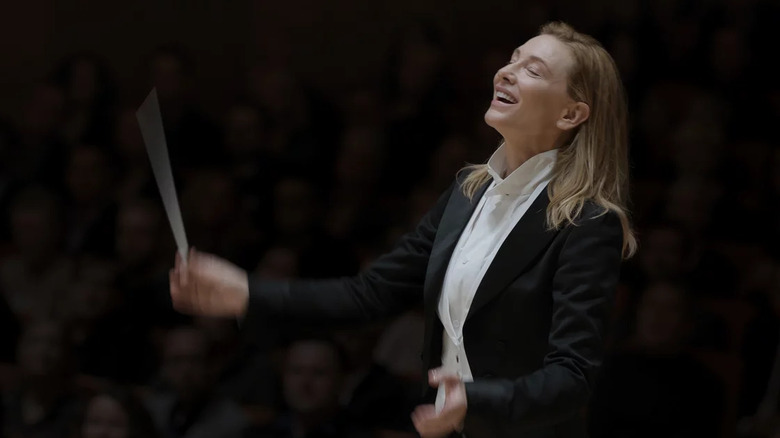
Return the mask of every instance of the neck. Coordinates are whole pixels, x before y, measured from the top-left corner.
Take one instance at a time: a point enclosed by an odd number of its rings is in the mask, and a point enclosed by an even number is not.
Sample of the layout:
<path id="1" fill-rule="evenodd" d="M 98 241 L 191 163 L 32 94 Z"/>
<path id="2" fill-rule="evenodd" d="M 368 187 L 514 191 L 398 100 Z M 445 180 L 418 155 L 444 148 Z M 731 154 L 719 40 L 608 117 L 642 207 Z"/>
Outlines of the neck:
<path id="1" fill-rule="evenodd" d="M 504 177 L 515 171 L 533 156 L 558 148 L 564 145 L 567 137 L 559 132 L 544 132 L 531 135 L 521 136 L 510 138 L 504 137 L 504 149 L 506 152 L 506 167 Z"/>

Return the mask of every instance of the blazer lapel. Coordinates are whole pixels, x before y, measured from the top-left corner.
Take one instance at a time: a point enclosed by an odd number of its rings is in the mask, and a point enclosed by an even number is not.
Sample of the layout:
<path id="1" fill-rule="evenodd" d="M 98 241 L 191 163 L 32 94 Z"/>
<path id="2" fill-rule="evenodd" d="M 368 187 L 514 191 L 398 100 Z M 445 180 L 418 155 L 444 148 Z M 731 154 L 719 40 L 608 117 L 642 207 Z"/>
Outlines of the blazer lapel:
<path id="1" fill-rule="evenodd" d="M 475 294 L 467 316 L 467 320 L 477 311 L 507 287 L 511 281 L 521 274 L 538 254 L 552 239 L 557 234 L 557 230 L 547 230 L 546 223 L 546 210 L 550 200 L 546 188 L 534 201 L 530 207 L 504 241 L 484 276 Z"/>
<path id="2" fill-rule="evenodd" d="M 488 181 L 475 193 L 473 200 L 469 200 L 458 188 L 454 191 L 442 216 L 433 245 L 428 267 L 424 290 L 424 303 L 426 315 L 430 312 L 435 312 L 440 295 L 444 278 L 451 256 L 464 229 L 468 223 L 477 205 L 490 184 Z"/>

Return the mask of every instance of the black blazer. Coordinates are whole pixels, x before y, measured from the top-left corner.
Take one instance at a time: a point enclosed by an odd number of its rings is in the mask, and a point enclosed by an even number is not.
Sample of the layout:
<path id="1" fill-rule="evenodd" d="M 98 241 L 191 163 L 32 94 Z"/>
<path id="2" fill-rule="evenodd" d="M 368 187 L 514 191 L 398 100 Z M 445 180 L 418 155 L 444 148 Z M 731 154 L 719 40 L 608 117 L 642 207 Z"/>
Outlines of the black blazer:
<path id="1" fill-rule="evenodd" d="M 479 286 L 464 324 L 464 342 L 474 381 L 466 384 L 468 406 L 464 432 L 468 438 L 525 437 L 583 437 L 587 435 L 584 413 L 604 351 L 604 337 L 621 264 L 622 230 L 618 216 L 587 202 L 575 225 L 558 230 L 547 230 L 544 213 L 550 201 L 546 191 L 539 195 L 502 245 Z M 459 181 L 455 181 L 413 231 L 403 236 L 392 251 L 380 257 L 365 271 L 353 278 L 290 282 L 250 279 L 248 319 L 258 319 L 268 315 L 324 321 L 368 321 L 397 314 L 423 301 L 426 323 L 422 364 L 424 372 L 441 364 L 443 328 L 436 311 L 444 277 L 451 255 L 487 184 L 470 201 L 460 192 Z M 425 397 L 432 402 L 435 390 L 427 389 Z"/>

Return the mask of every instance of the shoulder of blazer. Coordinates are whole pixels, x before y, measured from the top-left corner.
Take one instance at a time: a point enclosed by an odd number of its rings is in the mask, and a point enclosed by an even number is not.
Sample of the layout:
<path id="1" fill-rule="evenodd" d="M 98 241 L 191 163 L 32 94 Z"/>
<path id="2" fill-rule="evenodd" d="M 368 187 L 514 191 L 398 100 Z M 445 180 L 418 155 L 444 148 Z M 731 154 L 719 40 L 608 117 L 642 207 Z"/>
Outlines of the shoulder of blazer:
<path id="1" fill-rule="evenodd" d="M 579 214 L 574 221 L 574 226 L 579 226 L 590 220 L 596 219 L 605 215 L 617 218 L 617 214 L 613 211 L 606 208 L 589 199 L 585 201 Z"/>

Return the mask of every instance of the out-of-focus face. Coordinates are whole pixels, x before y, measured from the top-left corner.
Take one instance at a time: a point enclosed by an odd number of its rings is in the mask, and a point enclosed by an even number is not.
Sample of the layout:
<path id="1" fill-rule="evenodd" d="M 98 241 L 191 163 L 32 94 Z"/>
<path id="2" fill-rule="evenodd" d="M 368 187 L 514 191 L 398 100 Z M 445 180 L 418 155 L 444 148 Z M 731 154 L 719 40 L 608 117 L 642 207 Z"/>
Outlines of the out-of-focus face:
<path id="1" fill-rule="evenodd" d="M 163 355 L 163 374 L 165 379 L 172 387 L 181 400 L 194 400 L 206 393 L 210 386 L 211 377 L 207 363 L 209 361 L 207 339 L 198 329 L 183 328 L 173 330 L 167 335 Z"/>
<path id="2" fill-rule="evenodd" d="M 336 165 L 336 173 L 339 180 L 345 183 L 358 185 L 369 184 L 376 179 L 381 170 L 381 146 L 378 140 L 379 134 L 370 129 L 353 128 L 345 133 Z"/>
<path id="3" fill-rule="evenodd" d="M 675 277 L 681 274 L 685 267 L 685 257 L 681 232 L 670 228 L 661 228 L 650 231 L 646 237 L 643 249 L 640 253 L 640 264 L 642 269 L 647 276 L 653 280 L 667 280 Z"/>
<path id="4" fill-rule="evenodd" d="M 24 257 L 30 260 L 34 260 L 49 255 L 56 249 L 59 238 L 59 224 L 56 218 L 56 208 L 47 203 L 41 203 L 37 205 L 21 206 L 12 211 L 11 217 L 12 239 Z"/>
<path id="5" fill-rule="evenodd" d="M 130 265 L 137 265 L 146 261 L 153 257 L 159 241 L 160 222 L 157 213 L 139 205 L 132 205 L 122 209 L 118 218 L 116 241 L 117 251 L 120 259 Z"/>
<path id="6" fill-rule="evenodd" d="M 127 415 L 119 402 L 112 398 L 106 395 L 100 395 L 93 398 L 88 405 L 81 433 L 82 438 L 126 438 L 129 436 L 128 427 L 128 419 Z"/>
<path id="7" fill-rule="evenodd" d="M 263 256 L 258 264 L 256 272 L 260 275 L 267 278 L 282 279 L 290 279 L 295 277 L 298 271 L 298 256 L 294 250 L 290 248 L 280 247 L 275 247 L 268 250 Z"/>
<path id="8" fill-rule="evenodd" d="M 44 84 L 36 86 L 30 98 L 25 104 L 23 115 L 23 125 L 25 129 L 38 134 L 48 134 L 58 127 L 62 119 L 62 115 L 64 100 L 63 93 L 58 88 L 51 85 Z"/>
<path id="9" fill-rule="evenodd" d="M 97 66 L 91 61 L 87 59 L 81 59 L 71 66 L 71 72 L 70 82 L 68 85 L 69 97 L 75 101 L 81 103 L 86 103 L 94 98 L 97 88 Z"/>
<path id="10" fill-rule="evenodd" d="M 274 221 L 277 228 L 285 234 L 290 235 L 306 232 L 311 227 L 316 215 L 315 214 L 316 209 L 314 205 L 315 200 L 312 188 L 309 183 L 303 181 L 293 180 L 283 180 L 274 187 Z"/>
<path id="11" fill-rule="evenodd" d="M 572 100 L 567 91 L 568 72 L 574 67 L 573 57 L 567 46 L 556 38 L 549 35 L 539 35 L 529 40 L 514 51 L 508 64 L 497 71 L 494 80 L 493 100 L 485 115 L 485 121 L 505 137 L 535 136 L 545 132 L 557 131 L 556 123 Z"/>
<path id="12" fill-rule="evenodd" d="M 721 188 L 717 185 L 717 181 L 710 181 L 698 179 L 680 179 L 672 184 L 668 190 L 666 208 L 666 213 L 669 218 L 682 224 L 692 231 L 698 231 L 705 230 L 713 218 L 712 213 L 721 194 Z"/>
<path id="13" fill-rule="evenodd" d="M 125 110 L 118 117 L 116 132 L 116 141 L 121 152 L 126 157 L 132 157 L 138 159 L 143 158 L 148 160 L 141 133 L 135 114 L 134 110 Z"/>
<path id="14" fill-rule="evenodd" d="M 687 315 L 683 292 L 670 285 L 659 284 L 646 290 L 641 299 L 637 314 L 637 336 L 642 345 L 654 349 L 676 346 L 683 340 L 686 334 Z"/>
<path id="15" fill-rule="evenodd" d="M 244 106 L 237 106 L 230 110 L 227 117 L 225 143 L 228 149 L 237 155 L 246 154 L 257 150 L 262 146 L 263 138 L 263 122 L 258 111 L 252 108 Z"/>
<path id="16" fill-rule="evenodd" d="M 283 389 L 285 400 L 292 410 L 299 413 L 313 413 L 327 411 L 337 405 L 342 379 L 342 375 L 337 354 L 332 347 L 325 343 L 314 341 L 302 341 L 292 345 L 288 351 L 283 376 Z"/>
<path id="17" fill-rule="evenodd" d="M 226 226 L 235 222 L 237 203 L 236 191 L 234 182 L 228 174 L 221 172 L 213 172 L 206 169 L 192 174 L 192 181 L 187 185 L 187 189 L 184 194 L 183 207 L 185 216 L 191 221 L 206 229 L 211 229 Z"/>
<path id="18" fill-rule="evenodd" d="M 107 167 L 107 162 L 104 155 L 99 149 L 91 147 L 84 147 L 75 149 L 68 164 L 67 173 L 67 182 L 70 193 L 76 202 L 81 204 L 101 201 L 103 196 L 107 193 L 109 179 Z"/>
<path id="19" fill-rule="evenodd" d="M 179 98 L 183 94 L 184 88 L 183 68 L 180 62 L 175 56 L 165 54 L 157 56 L 152 66 L 152 80 L 159 96 L 162 100 Z"/>
<path id="20" fill-rule="evenodd" d="M 18 353 L 18 366 L 26 376 L 35 378 L 44 377 L 50 377 L 62 373 L 67 365 L 65 361 L 67 357 L 67 346 L 59 325 L 45 322 L 36 322 L 31 324 L 24 332 L 20 341 Z"/>

